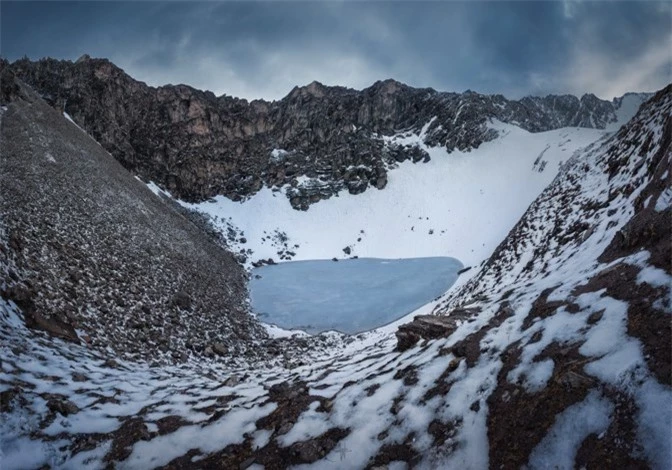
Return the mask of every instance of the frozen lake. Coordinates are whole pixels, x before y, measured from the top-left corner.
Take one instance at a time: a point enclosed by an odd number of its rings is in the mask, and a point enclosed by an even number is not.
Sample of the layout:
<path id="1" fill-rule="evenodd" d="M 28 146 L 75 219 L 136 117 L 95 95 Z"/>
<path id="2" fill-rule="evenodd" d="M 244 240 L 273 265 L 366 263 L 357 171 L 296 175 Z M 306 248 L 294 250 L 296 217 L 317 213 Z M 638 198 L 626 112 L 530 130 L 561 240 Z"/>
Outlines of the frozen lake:
<path id="1" fill-rule="evenodd" d="M 427 303 L 446 291 L 457 280 L 457 273 L 463 266 L 457 259 L 448 257 L 429 257 L 391 260 L 370 258 L 351 259 L 338 261 L 320 260 L 290 262 L 256 268 L 252 272 L 250 283 L 250 292 L 252 308 L 260 320 L 287 329 L 300 329 L 312 334 L 330 330 L 336 330 L 344 333 L 355 334 L 382 326 L 398 319 Z"/>

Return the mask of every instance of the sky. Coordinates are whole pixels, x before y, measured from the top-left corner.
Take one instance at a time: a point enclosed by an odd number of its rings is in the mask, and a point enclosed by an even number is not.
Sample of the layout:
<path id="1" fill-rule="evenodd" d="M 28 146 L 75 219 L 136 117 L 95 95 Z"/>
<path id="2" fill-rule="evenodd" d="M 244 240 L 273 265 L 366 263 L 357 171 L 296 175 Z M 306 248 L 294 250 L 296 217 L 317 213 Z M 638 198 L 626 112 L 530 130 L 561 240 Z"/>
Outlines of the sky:
<path id="1" fill-rule="evenodd" d="M 473 90 L 483 93 L 500 93 L 512 99 L 528 95 L 593 93 L 607 100 L 630 91 L 656 91 L 672 81 L 672 2 L 635 1 L 430 1 L 256 1 L 164 2 L 152 1 L 118 2 L 0 1 L 0 56 L 12 61 L 25 56 L 35 60 L 46 56 L 74 61 L 83 54 L 107 58 L 135 78 L 153 85 L 184 83 L 204 90 L 250 99 L 280 99 L 294 87 L 315 81 L 361 89 L 389 77 L 416 87 L 430 87 L 443 91 Z"/>

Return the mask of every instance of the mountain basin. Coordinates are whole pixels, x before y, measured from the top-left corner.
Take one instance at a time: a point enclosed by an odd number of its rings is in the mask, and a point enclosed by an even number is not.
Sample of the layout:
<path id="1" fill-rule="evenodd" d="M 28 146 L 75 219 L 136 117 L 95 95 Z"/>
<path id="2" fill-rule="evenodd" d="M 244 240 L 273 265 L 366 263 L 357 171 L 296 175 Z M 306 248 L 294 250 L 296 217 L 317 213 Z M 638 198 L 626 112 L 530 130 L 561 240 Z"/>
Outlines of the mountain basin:
<path id="1" fill-rule="evenodd" d="M 259 267 L 253 270 L 249 286 L 252 309 L 260 321 L 291 330 L 298 329 L 313 334 L 333 330 L 348 334 L 355 334 L 383 326 L 408 314 L 447 291 L 457 279 L 459 270 L 464 266 L 459 260 L 449 257 L 425 257 L 421 258 L 393 259 L 363 258 L 342 260 L 335 262 L 331 260 L 313 260 L 289 262 Z"/>

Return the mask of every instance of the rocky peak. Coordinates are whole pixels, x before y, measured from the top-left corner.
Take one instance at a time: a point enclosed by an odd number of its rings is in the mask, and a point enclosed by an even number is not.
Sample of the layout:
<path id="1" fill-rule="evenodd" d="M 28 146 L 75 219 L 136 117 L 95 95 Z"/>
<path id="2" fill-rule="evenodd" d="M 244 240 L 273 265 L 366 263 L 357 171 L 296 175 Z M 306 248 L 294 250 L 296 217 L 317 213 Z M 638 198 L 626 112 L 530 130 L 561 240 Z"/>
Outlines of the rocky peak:
<path id="1" fill-rule="evenodd" d="M 302 88 L 301 87 L 301 92 L 315 97 L 323 97 L 326 93 L 326 87 L 318 81 L 314 81 Z"/>
<path id="2" fill-rule="evenodd" d="M 600 102 L 602 102 L 595 94 L 591 93 L 586 93 L 581 96 L 580 101 L 583 103 L 591 103 L 596 104 Z"/>
<path id="3" fill-rule="evenodd" d="M 393 94 L 404 91 L 407 91 L 411 88 L 406 85 L 391 78 L 381 81 L 377 81 L 368 89 L 375 93 L 386 94 Z"/>
<path id="4" fill-rule="evenodd" d="M 89 54 L 83 54 L 83 55 L 79 57 L 75 63 L 81 63 L 90 60 L 91 58 Z"/>

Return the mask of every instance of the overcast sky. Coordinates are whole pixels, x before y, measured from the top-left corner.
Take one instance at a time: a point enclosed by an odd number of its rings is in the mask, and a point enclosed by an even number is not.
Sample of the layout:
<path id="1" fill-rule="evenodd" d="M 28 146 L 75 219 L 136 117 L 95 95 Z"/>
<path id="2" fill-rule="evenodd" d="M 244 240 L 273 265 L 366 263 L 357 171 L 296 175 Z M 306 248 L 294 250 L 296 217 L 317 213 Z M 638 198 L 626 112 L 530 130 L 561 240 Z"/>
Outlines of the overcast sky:
<path id="1" fill-rule="evenodd" d="M 555 93 L 582 94 L 589 91 L 607 100 L 629 91 L 654 91 L 672 81 L 672 2 L 577 1 L 465 2 L 436 1 L 432 2 L 277 1 L 197 2 L 14 2 L 0 1 L 0 55 L 12 61 L 25 55 L 34 60 L 46 56 L 74 60 L 84 53 L 110 59 L 133 77 L 153 85 L 184 83 L 214 92 L 247 98 L 280 99 L 296 85 L 304 85 L 314 80 L 330 85 L 340 85 L 361 89 L 380 79 L 393 78 L 417 87 L 429 86 L 441 91 L 462 91 L 469 89 L 485 93 L 501 93 L 509 97 Z"/>

